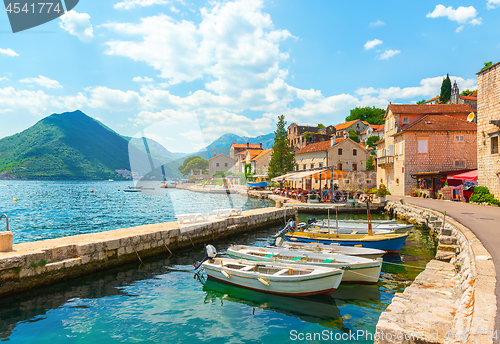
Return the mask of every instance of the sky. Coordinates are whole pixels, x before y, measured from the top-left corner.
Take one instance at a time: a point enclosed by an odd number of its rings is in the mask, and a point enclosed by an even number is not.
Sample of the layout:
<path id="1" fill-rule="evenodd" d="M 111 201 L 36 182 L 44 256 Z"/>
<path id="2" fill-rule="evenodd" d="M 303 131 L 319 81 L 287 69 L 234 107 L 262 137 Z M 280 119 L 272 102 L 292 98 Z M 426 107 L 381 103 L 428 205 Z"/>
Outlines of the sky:
<path id="1" fill-rule="evenodd" d="M 286 0 L 261 1 L 256 0 L 215 1 L 159 0 L 115 0 L 97 1 L 81 0 L 73 10 L 46 24 L 18 33 L 12 33 L 6 12 L 0 13 L 0 138 L 21 132 L 48 115 L 79 109 L 122 135 L 135 136 L 144 133 L 174 152 L 193 152 L 227 132 L 247 137 L 266 134 L 276 130 L 277 115 L 284 114 L 287 122 L 308 125 L 342 123 L 353 107 L 374 106 L 385 109 L 389 103 L 412 103 L 438 95 L 443 77 L 448 73 L 461 90 L 477 88 L 477 73 L 487 61 L 500 61 L 500 0 L 458 1 L 347 1 L 325 0 L 310 1 Z"/>

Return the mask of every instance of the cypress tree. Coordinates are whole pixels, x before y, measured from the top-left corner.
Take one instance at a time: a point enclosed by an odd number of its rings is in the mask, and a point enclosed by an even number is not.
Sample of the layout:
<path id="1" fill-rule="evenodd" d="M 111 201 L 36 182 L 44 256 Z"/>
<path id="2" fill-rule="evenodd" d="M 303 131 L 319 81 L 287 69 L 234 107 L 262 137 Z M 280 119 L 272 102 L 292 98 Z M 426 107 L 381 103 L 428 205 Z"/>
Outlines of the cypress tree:
<path id="1" fill-rule="evenodd" d="M 451 96 L 451 90 L 452 88 L 451 81 L 448 74 L 447 74 L 446 78 L 443 79 L 443 84 L 442 82 L 440 97 L 439 99 L 440 101 L 445 103 L 449 101 Z"/>
<path id="2" fill-rule="evenodd" d="M 275 132 L 274 143 L 273 148 L 273 152 L 271 156 L 268 173 L 269 177 L 272 178 L 285 174 L 294 170 L 295 164 L 295 157 L 293 151 L 293 146 L 289 145 L 287 136 L 286 123 L 284 115 L 278 116 L 277 128 Z"/>

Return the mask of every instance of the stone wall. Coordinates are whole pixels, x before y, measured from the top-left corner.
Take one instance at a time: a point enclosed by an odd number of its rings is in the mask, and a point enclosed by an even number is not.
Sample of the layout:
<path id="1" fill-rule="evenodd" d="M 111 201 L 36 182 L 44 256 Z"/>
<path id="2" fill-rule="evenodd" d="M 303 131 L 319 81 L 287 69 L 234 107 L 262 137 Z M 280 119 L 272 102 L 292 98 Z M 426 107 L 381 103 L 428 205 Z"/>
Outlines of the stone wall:
<path id="1" fill-rule="evenodd" d="M 487 335 L 489 330 L 494 330 L 496 311 L 496 299 L 495 292 L 496 278 L 495 269 L 491 257 L 484 247 L 471 231 L 453 219 L 437 212 L 412 205 L 408 205 L 397 202 L 389 202 L 386 206 L 386 210 L 400 218 L 429 229 L 438 235 L 439 244 L 436 259 L 429 262 L 425 269 L 403 293 L 397 293 L 389 306 L 382 314 L 377 325 L 378 340 L 374 343 L 492 343 L 491 332 Z"/>
<path id="2" fill-rule="evenodd" d="M 52 283 L 99 270 L 103 270 L 132 261 L 139 261 L 144 257 L 171 252 L 199 244 L 213 242 L 219 238 L 225 237 L 275 223 L 284 223 L 286 217 L 291 217 L 295 214 L 293 209 L 262 208 L 243 212 L 242 216 L 219 219 L 212 216 L 208 222 L 185 225 L 179 225 L 175 222 L 169 222 L 103 232 L 80 235 L 14 245 L 12 252 L 0 252 L 0 295 L 13 293 Z"/>
<path id="3" fill-rule="evenodd" d="M 500 121 L 500 85 L 500 63 L 498 63 L 478 74 L 478 101 L 477 124 L 478 176 L 478 184 L 489 188 L 490 192 L 494 194 L 498 200 L 500 197 L 500 153 L 491 154 L 491 141 L 493 137 L 497 137 L 500 141 L 500 129 L 498 125 L 490 124 L 492 120 Z"/>

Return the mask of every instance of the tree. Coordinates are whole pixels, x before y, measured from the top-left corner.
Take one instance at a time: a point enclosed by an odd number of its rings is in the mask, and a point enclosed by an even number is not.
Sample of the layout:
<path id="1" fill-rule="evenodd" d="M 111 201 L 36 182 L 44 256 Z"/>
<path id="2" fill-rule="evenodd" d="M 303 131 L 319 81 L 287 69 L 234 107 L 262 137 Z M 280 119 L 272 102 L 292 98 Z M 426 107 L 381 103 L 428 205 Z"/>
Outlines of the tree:
<path id="1" fill-rule="evenodd" d="M 373 163 L 374 161 L 373 156 L 370 156 L 367 161 L 366 166 L 367 171 L 374 171 L 375 169 L 375 167 Z"/>
<path id="2" fill-rule="evenodd" d="M 492 66 L 493 62 L 491 60 L 490 62 L 486 62 L 485 61 L 484 66 L 481 70 L 482 72 L 485 68 L 486 69 Z"/>
<path id="3" fill-rule="evenodd" d="M 472 94 L 472 93 L 478 91 L 476 90 L 472 91 L 468 89 L 463 91 L 460 94 L 460 96 L 468 96 Z"/>
<path id="4" fill-rule="evenodd" d="M 426 101 L 427 100 L 423 99 L 419 101 L 418 100 L 416 104 L 422 104 L 426 102 Z"/>
<path id="5" fill-rule="evenodd" d="M 182 165 L 178 167 L 179 171 L 184 175 L 186 175 L 190 173 L 192 168 L 193 169 L 200 169 L 204 170 L 208 168 L 208 161 L 198 156 L 191 156 L 193 157 L 189 157 L 184 160 Z"/>
<path id="6" fill-rule="evenodd" d="M 270 160 L 268 172 L 269 177 L 272 178 L 285 174 L 294 170 L 295 164 L 295 157 L 293 151 L 293 146 L 289 145 L 289 142 L 287 136 L 286 123 L 284 115 L 278 116 L 277 128 L 275 132 L 274 143 L 273 148 L 273 152 Z"/>
<path id="7" fill-rule="evenodd" d="M 451 81 L 448 74 L 447 75 L 445 79 L 444 77 L 441 88 L 440 99 L 439 97 L 440 102 L 444 102 L 444 103 L 448 102 L 451 96 L 451 90 L 452 88 Z"/>
<path id="8" fill-rule="evenodd" d="M 350 115 L 345 118 L 346 122 L 354 120 L 359 119 L 363 121 L 366 121 L 371 124 L 378 124 L 376 125 L 384 124 L 384 120 L 385 110 L 380 108 L 372 107 L 366 106 L 368 107 L 357 107 L 351 110 L 350 111 Z"/>
<path id="9" fill-rule="evenodd" d="M 325 128 L 325 125 L 321 123 L 320 123 L 316 126 L 319 128 Z"/>
<path id="10" fill-rule="evenodd" d="M 366 141 L 366 146 L 369 147 L 373 147 L 375 146 L 375 142 L 379 141 L 380 139 L 380 137 L 378 136 L 370 136 Z"/>
<path id="11" fill-rule="evenodd" d="M 354 141 L 358 143 L 360 143 L 360 140 L 357 134 L 354 130 L 349 130 L 349 138 Z"/>

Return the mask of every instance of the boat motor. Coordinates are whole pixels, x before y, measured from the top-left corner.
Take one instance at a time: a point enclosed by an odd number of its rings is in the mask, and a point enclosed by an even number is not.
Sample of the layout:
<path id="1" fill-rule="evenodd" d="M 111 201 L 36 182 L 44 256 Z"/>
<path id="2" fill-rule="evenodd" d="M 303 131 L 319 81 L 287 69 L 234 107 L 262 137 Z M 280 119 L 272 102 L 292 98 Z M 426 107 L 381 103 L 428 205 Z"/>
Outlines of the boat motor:
<path id="1" fill-rule="evenodd" d="M 315 218 L 309 218 L 307 221 L 307 223 L 308 225 L 316 222 L 318 220 Z"/>
<path id="2" fill-rule="evenodd" d="M 212 245 L 208 244 L 210 245 L 205 245 L 205 253 L 206 255 L 204 259 L 198 264 L 194 263 L 195 271 L 201 267 L 201 266 L 206 260 L 215 258 L 217 254 L 216 248 Z"/>

